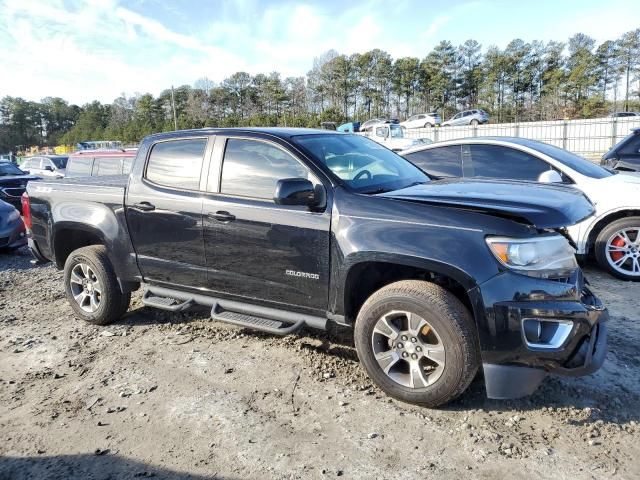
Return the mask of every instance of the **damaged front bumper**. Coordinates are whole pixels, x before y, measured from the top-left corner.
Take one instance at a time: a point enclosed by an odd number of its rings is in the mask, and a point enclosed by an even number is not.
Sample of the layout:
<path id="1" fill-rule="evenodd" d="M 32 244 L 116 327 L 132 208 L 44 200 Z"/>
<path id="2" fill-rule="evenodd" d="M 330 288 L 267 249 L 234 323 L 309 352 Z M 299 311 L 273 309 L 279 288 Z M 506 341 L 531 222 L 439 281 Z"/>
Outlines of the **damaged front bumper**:
<path id="1" fill-rule="evenodd" d="M 477 288 L 484 315 L 478 322 L 487 397 L 500 399 L 517 398 L 533 393 L 548 374 L 579 376 L 591 374 L 601 367 L 606 356 L 607 346 L 607 326 L 608 312 L 596 296 L 586 287 L 582 272 L 578 269 L 569 278 L 558 280 L 537 279 L 505 271 Z"/>

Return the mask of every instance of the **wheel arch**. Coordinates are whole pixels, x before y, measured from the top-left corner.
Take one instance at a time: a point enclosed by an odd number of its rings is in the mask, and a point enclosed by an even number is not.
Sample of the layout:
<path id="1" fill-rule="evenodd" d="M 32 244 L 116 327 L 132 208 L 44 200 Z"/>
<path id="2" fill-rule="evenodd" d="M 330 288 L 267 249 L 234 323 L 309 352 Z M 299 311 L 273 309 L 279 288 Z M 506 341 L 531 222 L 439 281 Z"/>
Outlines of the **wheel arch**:
<path id="1" fill-rule="evenodd" d="M 369 296 L 384 286 L 396 281 L 414 279 L 429 281 L 438 284 L 455 295 L 470 311 L 477 325 L 483 309 L 478 305 L 477 290 L 477 283 L 469 274 L 458 268 L 448 264 L 436 261 L 401 255 L 383 255 L 377 254 L 373 257 L 363 256 L 350 263 L 343 276 L 342 285 L 342 298 L 335 299 L 342 304 L 336 305 L 338 311 L 344 315 L 344 324 L 353 325 L 361 307 Z"/>
<path id="2" fill-rule="evenodd" d="M 640 216 L 640 209 L 624 208 L 617 210 L 608 212 L 591 224 L 584 238 L 586 238 L 586 253 L 592 253 L 595 245 L 596 240 L 601 231 L 614 221 L 628 217 L 636 216 Z"/>
<path id="3" fill-rule="evenodd" d="M 104 234 L 99 229 L 83 223 L 68 221 L 61 221 L 54 224 L 53 237 L 53 250 L 56 266 L 62 269 L 68 257 L 73 251 L 86 246 L 95 245 L 107 245 Z"/>

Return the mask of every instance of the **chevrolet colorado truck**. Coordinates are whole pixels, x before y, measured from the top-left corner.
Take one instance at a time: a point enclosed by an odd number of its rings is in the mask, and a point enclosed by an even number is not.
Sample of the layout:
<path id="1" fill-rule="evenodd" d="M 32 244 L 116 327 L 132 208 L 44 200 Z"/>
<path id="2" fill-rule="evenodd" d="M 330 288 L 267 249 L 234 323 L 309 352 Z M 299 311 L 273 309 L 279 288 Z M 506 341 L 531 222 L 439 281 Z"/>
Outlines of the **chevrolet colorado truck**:
<path id="1" fill-rule="evenodd" d="M 547 374 L 586 375 L 600 368 L 606 353 L 606 309 L 587 287 L 565 228 L 593 214 L 593 207 L 582 193 L 563 186 L 472 179 L 432 181 L 426 174 L 390 150 L 362 136 L 319 129 L 206 129 L 155 134 L 144 138 L 129 176 L 77 178 L 29 183 L 23 198 L 24 216 L 30 231 L 29 245 L 37 262 L 51 261 L 64 272 L 64 286 L 69 303 L 78 317 L 96 325 L 115 322 L 127 312 L 132 292 L 142 288 L 144 305 L 177 312 L 198 305 L 210 307 L 212 319 L 281 336 L 305 327 L 324 329 L 330 321 L 353 328 L 357 354 L 366 372 L 381 389 L 396 399 L 426 406 L 439 406 L 459 396 L 481 369 L 489 398 L 514 398 L 532 393 Z"/>

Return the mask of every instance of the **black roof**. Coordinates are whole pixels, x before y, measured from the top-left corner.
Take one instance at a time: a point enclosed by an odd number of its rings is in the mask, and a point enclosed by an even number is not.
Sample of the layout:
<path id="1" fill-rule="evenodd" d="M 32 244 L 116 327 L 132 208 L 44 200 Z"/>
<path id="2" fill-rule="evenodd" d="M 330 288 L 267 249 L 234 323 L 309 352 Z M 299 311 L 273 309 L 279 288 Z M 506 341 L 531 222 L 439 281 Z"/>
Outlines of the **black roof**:
<path id="1" fill-rule="evenodd" d="M 187 136 L 205 135 L 222 134 L 255 133 L 268 135 L 284 139 L 289 139 L 294 136 L 302 135 L 317 134 L 328 135 L 343 134 L 339 132 L 321 129 L 284 127 L 248 127 L 226 128 L 213 128 L 208 128 L 184 130 L 166 132 L 149 135 L 148 137 L 154 140 L 189 135 Z"/>

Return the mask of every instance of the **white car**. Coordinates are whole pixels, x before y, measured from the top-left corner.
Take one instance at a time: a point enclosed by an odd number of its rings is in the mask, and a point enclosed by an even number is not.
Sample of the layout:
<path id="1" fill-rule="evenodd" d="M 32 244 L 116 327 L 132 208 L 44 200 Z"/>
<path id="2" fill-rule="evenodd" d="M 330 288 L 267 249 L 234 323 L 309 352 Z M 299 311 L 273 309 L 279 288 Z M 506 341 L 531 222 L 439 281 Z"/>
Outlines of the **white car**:
<path id="1" fill-rule="evenodd" d="M 476 137 L 416 147 L 401 152 L 402 155 L 434 178 L 461 177 L 485 177 L 489 178 L 561 183 L 581 190 L 595 207 L 595 214 L 567 229 L 576 246 L 577 254 L 586 255 L 592 252 L 600 265 L 616 277 L 627 280 L 640 281 L 640 175 L 635 173 L 619 173 L 606 169 L 570 152 L 548 144 L 528 139 L 505 137 Z"/>
<path id="2" fill-rule="evenodd" d="M 433 142 L 429 139 L 425 139 L 407 138 L 405 135 L 405 129 L 402 125 L 387 122 L 383 122 L 370 127 L 369 131 L 359 134 L 365 136 L 381 144 L 394 151 L 399 151 L 419 145 L 423 145 Z"/>
<path id="3" fill-rule="evenodd" d="M 64 178 L 68 158 L 67 156 L 51 155 L 42 155 L 40 156 L 36 156 L 25 159 L 20 166 L 21 169 L 33 175 L 49 178 Z"/>
<path id="4" fill-rule="evenodd" d="M 435 113 L 431 113 L 429 114 L 420 114 L 414 115 L 410 117 L 406 120 L 400 123 L 400 125 L 408 129 L 416 128 L 420 128 L 433 127 L 441 124 L 441 118 L 439 114 Z"/>

